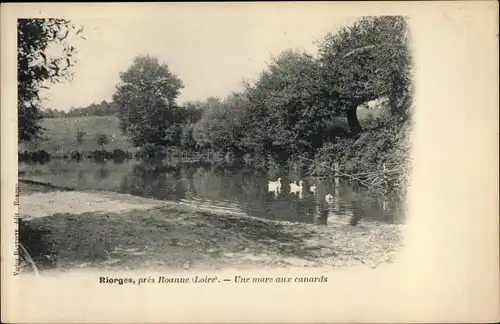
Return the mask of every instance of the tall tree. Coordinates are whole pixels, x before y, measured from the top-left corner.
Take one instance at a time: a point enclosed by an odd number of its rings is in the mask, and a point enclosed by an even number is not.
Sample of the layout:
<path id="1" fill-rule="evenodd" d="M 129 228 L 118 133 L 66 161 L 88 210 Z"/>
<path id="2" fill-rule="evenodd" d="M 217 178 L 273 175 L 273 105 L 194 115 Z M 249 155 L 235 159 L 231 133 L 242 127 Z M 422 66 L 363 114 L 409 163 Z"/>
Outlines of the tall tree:
<path id="1" fill-rule="evenodd" d="M 76 35 L 81 35 L 82 29 L 77 30 L 70 21 L 62 19 L 44 19 L 32 18 L 28 19 L 17 19 L 17 62 L 18 84 L 18 141 L 30 140 L 40 135 L 42 129 L 39 123 L 41 116 L 41 101 L 39 95 L 40 90 L 50 84 L 66 80 L 72 77 L 71 67 L 76 63 L 74 56 L 76 48 L 68 43 L 69 35 L 75 32 Z M 60 47 L 60 55 L 49 55 L 48 49 Z"/>
<path id="2" fill-rule="evenodd" d="M 286 160 L 290 154 L 307 152 L 316 147 L 320 146 L 325 132 L 326 122 L 332 115 L 333 110 L 328 100 L 323 100 L 320 95 L 321 85 L 320 69 L 315 59 L 309 54 L 288 50 L 276 57 L 253 85 L 247 86 L 246 95 L 250 103 L 249 108 L 250 112 L 245 123 L 249 128 L 244 139 L 245 145 L 255 151 L 277 153 L 279 160 Z"/>
<path id="3" fill-rule="evenodd" d="M 234 93 L 222 100 L 215 98 L 210 98 L 206 101 L 202 117 L 195 125 L 193 130 L 195 139 L 200 147 L 209 146 L 215 149 L 226 153 L 231 152 L 240 157 L 243 152 L 240 145 L 240 141 L 244 131 L 243 120 L 243 116 L 245 115 L 247 102 L 242 94 Z"/>
<path id="4" fill-rule="evenodd" d="M 160 64 L 157 58 L 148 55 L 144 56 L 137 56 L 128 70 L 120 74 L 121 81 L 112 97 L 119 110 L 120 126 L 123 132 L 129 136 L 134 144 L 139 146 L 147 143 L 165 145 L 169 143 L 168 128 L 172 127 L 176 121 L 177 111 L 176 99 L 183 87 L 182 81 L 174 74 L 170 70 L 167 64 Z"/>
<path id="5" fill-rule="evenodd" d="M 362 131 L 357 115 L 357 107 L 365 102 L 385 96 L 390 97 L 391 112 L 407 118 L 409 103 L 411 83 L 410 79 L 411 59 L 408 46 L 409 35 L 406 21 L 404 17 L 396 16 L 382 16 L 380 17 L 366 17 L 361 19 L 353 25 L 342 28 L 336 33 L 329 33 L 319 48 L 319 58 L 325 81 L 324 96 L 336 102 L 339 110 L 346 115 L 351 130 L 354 134 Z"/>

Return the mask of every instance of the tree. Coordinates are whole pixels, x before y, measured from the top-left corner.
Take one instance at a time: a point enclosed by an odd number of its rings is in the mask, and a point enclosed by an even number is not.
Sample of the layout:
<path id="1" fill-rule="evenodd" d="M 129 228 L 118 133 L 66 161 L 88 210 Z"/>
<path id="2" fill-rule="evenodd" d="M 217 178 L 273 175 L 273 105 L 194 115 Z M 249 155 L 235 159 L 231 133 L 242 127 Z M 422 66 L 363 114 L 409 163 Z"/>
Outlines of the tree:
<path id="1" fill-rule="evenodd" d="M 326 129 L 326 121 L 333 117 L 333 108 L 328 100 L 323 99 L 320 92 L 322 83 L 320 67 L 315 59 L 310 55 L 296 51 L 288 50 L 282 53 L 272 61 L 267 70 L 263 72 L 253 85 L 247 85 L 245 93 L 249 101 L 249 111 L 244 122 L 247 128 L 244 138 L 244 146 L 255 152 L 262 153 L 273 153 L 278 160 L 287 160 L 292 154 L 309 152 L 321 145 Z"/>
<path id="2" fill-rule="evenodd" d="M 103 100 L 100 105 L 102 116 L 108 116 L 112 114 L 111 110 L 111 106 L 107 101 Z"/>
<path id="3" fill-rule="evenodd" d="M 386 96 L 390 98 L 391 112 L 404 118 L 408 117 L 411 81 L 410 79 L 411 59 L 408 46 L 409 37 L 405 18 L 397 16 L 383 16 L 381 17 L 367 17 L 363 18 L 351 26 L 344 27 L 337 34 L 329 33 L 319 48 L 319 60 L 322 67 L 324 82 L 323 96 L 335 102 L 338 110 L 346 115 L 352 133 L 359 133 L 362 129 L 357 116 L 357 107 L 365 102 Z"/>
<path id="4" fill-rule="evenodd" d="M 168 69 L 167 64 L 160 64 L 155 56 L 137 56 L 128 70 L 120 74 L 121 82 L 117 85 L 117 89 L 113 96 L 113 100 L 119 109 L 120 126 L 123 133 L 128 135 L 134 144 L 139 146 L 149 143 L 160 145 L 166 145 L 169 141 L 167 134 L 168 129 L 175 123 L 178 109 L 175 101 L 183 87 L 182 81 Z"/>
<path id="5" fill-rule="evenodd" d="M 40 114 L 42 118 L 55 118 L 56 112 L 56 110 L 53 110 L 49 108 L 44 110 L 40 112 Z"/>
<path id="6" fill-rule="evenodd" d="M 76 134 L 76 138 L 78 145 L 81 145 L 83 142 L 83 138 L 86 134 L 86 132 L 81 129 L 78 129 Z"/>
<path id="7" fill-rule="evenodd" d="M 107 135 L 102 133 L 97 133 L 96 136 L 96 141 L 99 146 L 103 149 L 109 143 L 109 139 Z"/>
<path id="8" fill-rule="evenodd" d="M 205 128 L 207 133 L 205 135 L 212 147 L 223 152 L 231 152 L 238 156 L 242 156 L 242 149 L 240 143 L 244 131 L 243 118 L 246 112 L 247 103 L 245 98 L 242 94 L 234 93 L 215 105 L 211 109 L 206 111 L 202 120 L 207 124 Z"/>
<path id="9" fill-rule="evenodd" d="M 222 104 L 222 99 L 215 97 L 209 97 L 203 102 L 196 103 L 202 113 L 201 117 L 193 126 L 193 137 L 199 147 L 204 148 L 210 147 L 212 145 L 212 141 L 210 137 L 210 130 L 212 119 L 213 112 Z"/>
<path id="10" fill-rule="evenodd" d="M 202 118 L 203 114 L 203 102 L 196 102 L 188 101 L 183 104 L 178 111 L 178 117 L 180 124 L 181 128 L 180 141 L 180 146 L 185 149 L 193 150 L 197 148 L 197 144 L 193 136 L 194 125 Z"/>
<path id="11" fill-rule="evenodd" d="M 76 63 L 74 56 L 76 49 L 67 42 L 69 35 L 77 29 L 66 19 L 46 19 L 31 18 L 17 20 L 17 62 L 18 84 L 18 141 L 30 140 L 40 135 L 42 128 L 39 123 L 41 116 L 41 101 L 39 95 L 40 89 L 45 88 L 50 84 L 67 80 L 72 77 L 71 67 Z M 49 55 L 47 51 L 53 46 L 62 48 L 59 55 Z M 75 32 L 77 36 L 83 31 L 81 29 Z"/>
<path id="12" fill-rule="evenodd" d="M 199 121 L 201 118 L 203 114 L 203 104 L 202 102 L 198 102 L 186 101 L 182 106 L 180 110 L 180 116 L 181 120 L 188 124 L 193 124 Z"/>
<path id="13" fill-rule="evenodd" d="M 187 149 L 192 149 L 190 150 L 196 149 L 197 145 L 197 144 L 193 136 L 193 132 L 194 124 L 186 124 L 183 128 L 180 140 L 180 144 L 182 148 Z"/>

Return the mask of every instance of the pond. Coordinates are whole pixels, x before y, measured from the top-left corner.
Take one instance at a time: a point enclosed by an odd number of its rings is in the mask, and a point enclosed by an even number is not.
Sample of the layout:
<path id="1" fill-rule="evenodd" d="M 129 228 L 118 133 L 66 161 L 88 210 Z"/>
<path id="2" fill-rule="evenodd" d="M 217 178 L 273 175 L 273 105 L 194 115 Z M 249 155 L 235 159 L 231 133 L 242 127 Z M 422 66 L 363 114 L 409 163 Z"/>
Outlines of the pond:
<path id="1" fill-rule="evenodd" d="M 177 201 L 193 205 L 239 213 L 244 213 L 251 216 L 269 219 L 326 225 L 336 223 L 356 224 L 359 222 L 404 223 L 404 215 L 402 206 L 389 197 L 378 196 L 365 189 L 341 183 L 337 187 L 331 179 L 316 179 L 295 177 L 288 175 L 281 175 L 281 189 L 278 193 L 269 191 L 269 181 L 277 181 L 277 176 L 262 175 L 250 170 L 217 169 L 209 165 L 191 165 L 160 162 L 149 164 L 133 161 L 118 163 L 111 161 L 98 163 L 88 160 L 77 161 L 53 160 L 46 164 L 19 163 L 19 170 L 23 179 L 45 182 L 55 185 L 74 188 L 78 190 L 102 190 L 118 192 L 156 199 Z M 297 185 L 302 180 L 302 187 L 290 186 L 292 182 Z M 291 192 L 291 187 L 297 187 L 299 192 Z"/>

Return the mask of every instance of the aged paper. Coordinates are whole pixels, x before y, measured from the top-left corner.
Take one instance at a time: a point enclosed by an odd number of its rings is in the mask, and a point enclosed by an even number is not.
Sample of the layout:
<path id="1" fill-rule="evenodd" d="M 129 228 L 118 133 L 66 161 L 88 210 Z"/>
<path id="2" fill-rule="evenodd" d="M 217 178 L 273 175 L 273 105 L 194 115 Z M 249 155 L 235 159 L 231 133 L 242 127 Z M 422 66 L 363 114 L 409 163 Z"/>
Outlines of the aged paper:
<path id="1" fill-rule="evenodd" d="M 494 1 L 446 2 L 332 2 L 141 4 L 2 4 L 1 40 L 2 98 L 1 106 L 2 226 L 2 321 L 15 323 L 96 322 L 298 322 L 492 322 L 500 319 L 499 279 L 498 164 L 498 7 Z M 106 272 L 93 268 L 72 269 L 68 271 L 49 271 L 38 276 L 15 275 L 15 228 L 17 168 L 16 113 L 16 20 L 20 18 L 60 18 L 104 21 L 117 16 L 124 25 L 133 30 L 135 19 L 161 20 L 166 11 L 179 12 L 179 17 L 213 15 L 212 25 L 220 24 L 223 17 L 276 20 L 276 28 L 294 25 L 296 34 L 315 24 L 315 17 L 330 11 L 348 21 L 353 17 L 392 15 L 409 17 L 411 31 L 411 43 L 415 68 L 414 127 L 412 133 L 412 169 L 407 203 L 408 215 L 403 230 L 404 246 L 393 262 L 376 267 L 326 268 L 309 267 L 236 269 L 205 270 L 198 271 L 194 265 L 159 272 L 132 270 Z M 222 283 L 206 282 L 172 284 L 157 282 L 161 276 L 172 278 L 215 278 Z M 100 277 L 117 278 L 143 279 L 143 285 L 99 283 Z M 255 44 L 272 44 L 264 28 L 254 32 Z M 243 283 L 241 278 L 273 278 L 273 283 Z M 299 283 L 294 278 L 324 277 L 323 282 Z M 291 282 L 276 284 L 276 278 L 292 278 Z M 127 44 L 119 50 L 135 51 L 134 44 Z M 209 44 L 201 43 L 200 51 L 210 52 Z M 179 28 L 190 23 L 179 18 Z M 156 284 L 146 284 L 151 277 L 156 279 Z M 176 30 L 158 31 L 173 34 Z"/>

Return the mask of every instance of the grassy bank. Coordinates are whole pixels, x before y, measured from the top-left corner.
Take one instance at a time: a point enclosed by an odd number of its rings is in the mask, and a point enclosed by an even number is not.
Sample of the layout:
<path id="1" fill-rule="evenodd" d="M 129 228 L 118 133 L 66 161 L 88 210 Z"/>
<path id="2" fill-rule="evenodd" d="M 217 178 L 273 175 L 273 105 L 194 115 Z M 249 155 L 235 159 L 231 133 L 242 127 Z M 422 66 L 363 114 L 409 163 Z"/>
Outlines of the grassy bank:
<path id="1" fill-rule="evenodd" d="M 111 193 L 97 192 L 36 192 L 36 188 L 20 187 L 20 215 L 23 220 L 20 233 L 21 238 L 37 263 L 42 270 L 67 270 L 79 268 L 97 268 L 113 270 L 134 269 L 147 269 L 158 270 L 167 268 L 220 269 L 227 267 L 249 268 L 254 267 L 337 267 L 366 266 L 375 267 L 384 262 L 392 262 L 401 244 L 400 227 L 395 225 L 361 225 L 357 227 L 343 226 L 330 227 L 313 225 L 270 221 L 238 215 L 224 214 L 215 210 L 209 212 L 188 206 Z"/>

